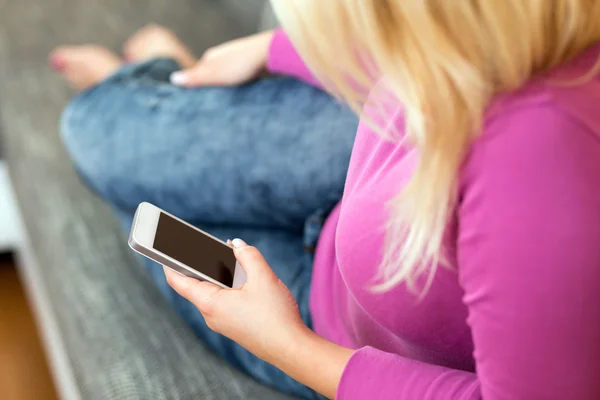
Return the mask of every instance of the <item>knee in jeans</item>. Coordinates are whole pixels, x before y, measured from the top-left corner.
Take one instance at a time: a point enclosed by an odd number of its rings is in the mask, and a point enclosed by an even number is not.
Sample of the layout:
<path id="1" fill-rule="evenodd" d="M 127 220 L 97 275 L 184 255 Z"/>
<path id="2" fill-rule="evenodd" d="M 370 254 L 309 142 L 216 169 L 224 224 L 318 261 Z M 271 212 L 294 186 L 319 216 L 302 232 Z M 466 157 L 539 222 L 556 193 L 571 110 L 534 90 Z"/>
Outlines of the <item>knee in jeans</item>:
<path id="1" fill-rule="evenodd" d="M 61 115 L 60 130 L 61 137 L 76 169 L 88 183 L 95 187 L 103 185 L 107 178 L 106 173 L 106 163 L 110 158 L 110 153 L 109 135 L 107 135 L 107 121 L 103 117 L 102 105 L 103 101 L 92 90 L 75 97 L 67 106 Z"/>

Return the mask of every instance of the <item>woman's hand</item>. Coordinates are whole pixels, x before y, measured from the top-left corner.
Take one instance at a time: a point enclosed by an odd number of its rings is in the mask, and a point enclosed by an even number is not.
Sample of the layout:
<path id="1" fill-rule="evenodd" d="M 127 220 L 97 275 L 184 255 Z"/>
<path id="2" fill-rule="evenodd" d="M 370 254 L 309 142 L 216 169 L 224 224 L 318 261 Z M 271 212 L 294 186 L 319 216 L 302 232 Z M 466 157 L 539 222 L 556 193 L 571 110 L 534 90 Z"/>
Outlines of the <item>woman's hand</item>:
<path id="1" fill-rule="evenodd" d="M 231 289 L 223 289 L 213 284 L 185 277 L 167 268 L 164 269 L 169 284 L 181 295 L 193 303 L 203 315 L 209 327 L 233 340 L 260 358 L 276 366 L 293 378 L 330 398 L 335 396 L 343 371 L 354 350 L 339 346 L 322 338 L 310 330 L 302 321 L 295 300 L 287 287 L 279 280 L 258 250 L 235 238 L 233 243 L 235 256 L 247 274 L 247 281 L 241 288 Z"/>
<path id="2" fill-rule="evenodd" d="M 236 238 L 233 242 L 235 255 L 247 274 L 247 281 L 242 287 L 235 289 L 223 289 L 209 282 L 203 282 L 180 275 L 165 267 L 167 282 L 181 295 L 193 303 L 203 315 L 209 327 L 233 340 L 260 358 L 271 363 L 276 363 L 275 358 L 291 350 L 294 344 L 300 342 L 299 337 L 309 331 L 301 319 L 296 302 L 289 290 L 277 277 L 259 251 L 254 247 L 246 245 L 242 240 Z"/>
<path id="3" fill-rule="evenodd" d="M 273 36 L 273 30 L 257 34 L 225 43 L 207 50 L 197 63 L 192 67 L 172 74 L 171 81 L 175 85 L 187 87 L 208 86 L 230 86 L 242 84 L 258 77 L 266 68 L 269 47 Z"/>

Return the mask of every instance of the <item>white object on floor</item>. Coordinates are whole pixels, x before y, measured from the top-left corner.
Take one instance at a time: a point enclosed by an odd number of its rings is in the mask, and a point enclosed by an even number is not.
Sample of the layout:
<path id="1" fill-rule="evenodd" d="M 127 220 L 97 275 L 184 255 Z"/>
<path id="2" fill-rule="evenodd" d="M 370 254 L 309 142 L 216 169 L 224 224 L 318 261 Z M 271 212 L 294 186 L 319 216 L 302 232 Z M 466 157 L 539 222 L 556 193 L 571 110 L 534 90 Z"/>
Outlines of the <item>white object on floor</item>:
<path id="1" fill-rule="evenodd" d="M 0 253 L 15 250 L 21 235 L 19 219 L 17 211 L 16 205 L 5 162 L 0 160 Z"/>

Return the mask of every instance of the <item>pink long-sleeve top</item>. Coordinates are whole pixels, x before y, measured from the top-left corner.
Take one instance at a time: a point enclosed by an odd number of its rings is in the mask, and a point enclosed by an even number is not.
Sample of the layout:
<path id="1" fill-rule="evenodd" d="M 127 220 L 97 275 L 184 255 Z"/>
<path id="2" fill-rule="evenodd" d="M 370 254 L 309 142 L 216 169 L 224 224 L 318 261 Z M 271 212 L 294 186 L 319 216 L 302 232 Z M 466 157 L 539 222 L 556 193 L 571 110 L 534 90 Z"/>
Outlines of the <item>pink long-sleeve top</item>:
<path id="1" fill-rule="evenodd" d="M 337 393 L 338 400 L 393 399 L 600 399 L 600 76 L 578 86 L 557 85 L 555 81 L 579 77 L 589 71 L 600 55 L 600 46 L 593 46 L 573 61 L 531 82 L 516 92 L 497 98 L 489 108 L 482 135 L 472 146 L 459 175 L 459 201 L 447 230 L 446 248 L 450 250 L 452 268 L 439 267 L 431 287 L 422 301 L 402 284 L 382 294 L 371 290 L 382 258 L 387 201 L 397 194 L 413 170 L 417 154 L 374 133 L 365 123 L 359 126 L 350 164 L 343 198 L 328 218 L 317 247 L 310 303 L 316 332 L 331 341 L 357 350 L 345 368 Z M 272 72 L 294 76 L 313 84 L 317 83 L 283 32 L 278 30 L 271 45 L 268 66 Z M 388 117 L 398 131 L 404 128 L 401 105 Z"/>

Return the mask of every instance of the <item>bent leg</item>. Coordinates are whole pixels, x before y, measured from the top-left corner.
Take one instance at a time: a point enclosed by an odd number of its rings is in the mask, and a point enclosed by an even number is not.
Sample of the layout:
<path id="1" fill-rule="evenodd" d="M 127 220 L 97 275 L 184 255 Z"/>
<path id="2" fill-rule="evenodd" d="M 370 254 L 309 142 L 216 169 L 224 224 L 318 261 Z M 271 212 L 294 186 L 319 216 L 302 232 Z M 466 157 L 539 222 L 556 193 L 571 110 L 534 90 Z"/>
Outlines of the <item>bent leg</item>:
<path id="1" fill-rule="evenodd" d="M 145 63 L 126 67 L 105 81 L 75 98 L 65 111 L 62 121 L 63 139 L 76 167 L 97 192 L 120 209 L 133 211 L 141 201 L 148 201 L 191 222 L 269 228 L 284 228 L 300 232 L 306 219 L 317 209 L 331 209 L 341 196 L 357 123 L 356 116 L 325 93 L 291 78 L 275 78 L 258 81 L 241 87 L 184 89 L 168 84 L 168 76 L 179 67 L 173 60 L 157 59 Z"/>
<path id="2" fill-rule="evenodd" d="M 132 213 L 140 201 L 149 201 L 222 238 L 241 237 L 259 248 L 282 280 L 294 294 L 305 322 L 310 325 L 308 298 L 312 268 L 310 256 L 302 251 L 307 237 L 317 238 L 315 232 L 302 236 L 305 220 L 317 210 L 326 210 L 340 198 L 356 125 L 356 118 L 324 93 L 291 79 L 272 79 L 237 88 L 207 88 L 192 90 L 177 88 L 167 83 L 168 77 L 178 66 L 171 60 L 155 60 L 144 64 L 126 67 L 109 79 L 75 99 L 63 116 L 63 138 L 80 174 L 119 213 L 124 229 L 129 230 Z M 307 398 L 315 396 L 311 390 L 293 380 L 274 367 L 258 359 L 233 342 L 209 330 L 198 311 L 166 285 L 161 268 L 145 260 L 148 269 L 158 287 L 177 311 L 212 349 L 258 380 L 288 393 Z"/>

